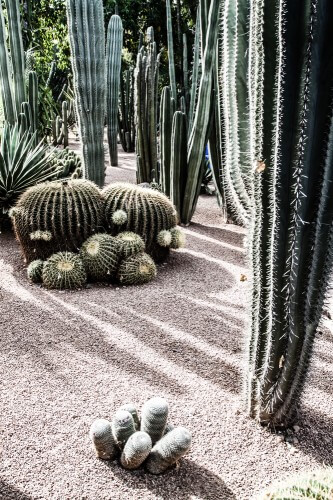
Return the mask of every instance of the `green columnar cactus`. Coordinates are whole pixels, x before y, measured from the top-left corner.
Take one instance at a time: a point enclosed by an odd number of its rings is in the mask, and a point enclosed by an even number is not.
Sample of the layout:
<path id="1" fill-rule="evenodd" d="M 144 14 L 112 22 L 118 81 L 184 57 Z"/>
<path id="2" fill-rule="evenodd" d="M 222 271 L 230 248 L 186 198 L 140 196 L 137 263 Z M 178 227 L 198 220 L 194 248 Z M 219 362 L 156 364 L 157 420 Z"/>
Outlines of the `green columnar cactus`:
<path id="1" fill-rule="evenodd" d="M 111 166 L 118 166 L 117 138 L 117 133 L 118 123 L 117 119 L 119 96 L 119 91 L 121 72 L 121 58 L 123 43 L 123 30 L 121 18 L 116 14 L 111 17 L 109 22 L 107 36 L 106 59 L 107 57 L 107 126 L 109 150 L 110 160 Z"/>
<path id="2" fill-rule="evenodd" d="M 135 152 L 135 141 L 136 135 L 134 109 L 134 72 L 133 67 L 125 71 L 125 82 L 122 74 L 120 81 L 120 113 L 118 113 L 118 130 L 120 141 L 125 152 Z"/>
<path id="3" fill-rule="evenodd" d="M 330 468 L 307 473 L 307 474 L 283 480 L 283 483 L 278 483 L 273 485 L 267 490 L 258 496 L 256 500 L 269 500 L 304 499 L 331 500 L 333 497 L 333 470 Z"/>
<path id="4" fill-rule="evenodd" d="M 187 136 L 186 115 L 180 111 L 176 111 L 173 118 L 171 145 L 171 159 L 170 198 L 180 216 L 182 212 L 182 203 L 184 198 L 187 175 Z"/>
<path id="5" fill-rule="evenodd" d="M 111 425 L 109 421 L 105 419 L 96 419 L 91 426 L 89 435 L 95 449 L 97 457 L 106 460 L 111 460 L 115 458 L 118 452 L 113 436 L 112 431 Z"/>
<path id="6" fill-rule="evenodd" d="M 168 413 L 168 405 L 167 401 L 163 398 L 159 397 L 154 397 L 150 399 L 143 405 L 141 413 L 141 431 L 143 431 L 150 435 L 153 445 L 163 436 L 167 423 Z"/>
<path id="7" fill-rule="evenodd" d="M 104 135 L 106 80 L 105 42 L 104 27 L 103 4 L 102 0 L 67 0 L 68 20 L 74 82 L 76 105 L 79 121 L 79 127 L 83 149 L 84 174 L 86 178 L 92 180 L 99 186 L 103 186 L 105 176 L 104 153 Z"/>
<path id="8" fill-rule="evenodd" d="M 42 281 L 42 276 L 44 261 L 37 259 L 39 260 L 32 261 L 29 265 L 27 269 L 27 273 L 28 279 L 34 283 L 41 283 Z"/>
<path id="9" fill-rule="evenodd" d="M 101 281 L 113 278 L 115 276 L 119 263 L 121 252 L 121 247 L 116 238 L 106 234 L 98 233 L 88 238 L 88 240 L 81 246 L 80 255 L 86 270 L 88 277 L 94 280 Z"/>
<path id="10" fill-rule="evenodd" d="M 42 274 L 43 284 L 46 288 L 53 289 L 80 289 L 86 282 L 87 278 L 83 263 L 79 256 L 70 252 L 58 252 L 47 259 L 44 264 Z"/>
<path id="11" fill-rule="evenodd" d="M 164 87 L 162 91 L 160 107 L 160 181 L 163 192 L 168 196 L 170 196 L 170 179 L 171 175 L 170 171 L 171 165 L 171 142 L 173 118 L 175 111 L 175 101 L 171 96 L 170 87 Z"/>
<path id="12" fill-rule="evenodd" d="M 177 427 L 169 432 L 156 443 L 152 449 L 147 461 L 146 466 L 148 471 L 153 474 L 161 474 L 168 468 L 174 464 L 187 453 L 191 445 L 191 435 L 189 431 L 182 427 Z"/>
<path id="13" fill-rule="evenodd" d="M 112 431 L 114 439 L 118 447 L 122 450 L 125 444 L 131 435 L 135 433 L 135 425 L 134 420 L 132 416 L 128 411 L 124 410 L 118 410 L 114 416 L 112 420 Z"/>
<path id="14" fill-rule="evenodd" d="M 27 262 L 40 258 L 45 259 L 57 251 L 77 251 L 85 240 L 100 229 L 101 225 L 102 205 L 101 194 L 97 187 L 91 182 L 82 180 L 70 180 L 66 181 L 56 181 L 39 184 L 28 189 L 22 194 L 16 205 L 18 212 L 13 218 L 13 222 L 16 235 L 20 243 Z M 49 231 L 51 235 L 51 241 L 39 241 L 31 240 L 30 234 L 38 231 Z"/>
<path id="15" fill-rule="evenodd" d="M 134 421 L 136 431 L 137 430 L 139 430 L 140 426 L 140 420 L 135 406 L 131 403 L 127 403 L 120 407 L 120 410 L 124 410 L 129 412 L 132 416 Z"/>
<path id="16" fill-rule="evenodd" d="M 138 431 L 131 435 L 127 441 L 121 456 L 121 462 L 122 466 L 126 469 L 132 470 L 138 468 L 145 460 L 148 456 L 152 448 L 152 442 L 150 437 L 146 432 Z"/>
<path id="17" fill-rule="evenodd" d="M 31 112 L 31 121 L 30 128 L 32 133 L 37 132 L 38 130 L 38 79 L 36 71 L 30 71 L 29 74 L 29 104 Z M 38 139 L 36 134 L 36 144 Z"/>
<path id="18" fill-rule="evenodd" d="M 119 282 L 124 285 L 134 285 L 143 284 L 149 282 L 155 278 L 157 272 L 155 264 L 151 257 L 147 254 L 142 252 L 130 256 L 124 259 L 121 263 L 119 267 L 117 277 Z"/>
<path id="19" fill-rule="evenodd" d="M 105 188 L 103 192 L 104 204 L 104 217 L 107 230 L 112 234 L 116 234 L 122 231 L 132 231 L 140 235 L 143 239 L 146 245 L 146 250 L 149 255 L 154 250 L 159 232 L 164 229 L 168 230 L 176 226 L 177 220 L 177 216 L 176 211 L 167 197 L 158 191 L 124 183 L 114 183 Z M 127 215 L 127 219 L 122 218 L 123 222 L 121 226 L 114 222 L 114 216 L 117 216 L 120 210 L 123 217 Z"/>
<path id="20" fill-rule="evenodd" d="M 64 148 L 67 148 L 68 146 L 68 105 L 67 101 L 63 101 L 62 106 L 62 130 L 63 142 Z"/>
<path id="21" fill-rule="evenodd" d="M 4 115 L 6 120 L 9 124 L 14 125 L 17 115 L 15 104 L 15 99 L 11 81 L 12 69 L 9 55 L 6 40 L 7 40 L 7 36 L 5 24 L 2 7 L 2 2 L 0 2 L 0 70 L 1 76 L 0 80 L 1 90 L 1 99 L 4 111 Z"/>
<path id="22" fill-rule="evenodd" d="M 120 252 L 122 257 L 125 258 L 130 256 L 145 251 L 145 244 L 142 238 L 137 234 L 133 232 L 126 231 L 119 233 L 116 237 L 117 241 L 119 241 L 120 245 Z"/>
<path id="23" fill-rule="evenodd" d="M 153 28 L 150 27 L 147 31 L 147 49 L 143 45 L 139 50 L 135 72 L 135 121 L 137 129 L 136 154 L 137 156 L 137 183 L 150 182 L 157 177 L 157 136 L 156 132 L 159 66 L 160 55 L 157 55 L 157 51 Z"/>
<path id="24" fill-rule="evenodd" d="M 200 20 L 199 9 L 197 9 L 197 14 L 195 30 L 195 37 L 194 42 L 193 57 L 191 85 L 190 99 L 189 114 L 189 120 L 188 135 L 192 129 L 195 113 L 195 108 L 197 99 L 197 95 L 199 78 L 199 70 L 201 69 L 200 62 Z"/>
<path id="25" fill-rule="evenodd" d="M 177 107 L 177 90 L 175 72 L 174 54 L 173 45 L 172 17 L 171 10 L 170 0 L 166 0 L 167 27 L 168 49 L 169 70 L 169 74 L 172 98 L 174 99 Z"/>
<path id="26" fill-rule="evenodd" d="M 287 425 L 293 420 L 307 373 L 310 358 L 333 262 L 333 131 L 332 104 L 333 72 L 333 44 L 329 43 L 333 22 L 333 5 L 329 0 L 315 1 L 288 2 L 288 8 L 283 9 L 281 3 L 264 2 L 262 6 L 252 4 L 249 20 L 249 69 L 248 94 L 250 129 L 250 157 L 252 168 L 253 196 L 253 211 L 249 245 L 252 268 L 252 307 L 251 332 L 248 348 L 247 397 L 250 415 L 271 426 Z"/>

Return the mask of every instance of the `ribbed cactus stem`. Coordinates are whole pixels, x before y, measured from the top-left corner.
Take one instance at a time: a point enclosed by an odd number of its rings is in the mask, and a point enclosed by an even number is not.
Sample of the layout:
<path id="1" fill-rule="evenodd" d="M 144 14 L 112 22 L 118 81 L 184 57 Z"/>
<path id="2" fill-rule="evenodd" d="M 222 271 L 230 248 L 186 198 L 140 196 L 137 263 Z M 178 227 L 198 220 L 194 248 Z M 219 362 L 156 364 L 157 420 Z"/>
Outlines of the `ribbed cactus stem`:
<path id="1" fill-rule="evenodd" d="M 160 181 L 163 192 L 168 196 L 170 196 L 170 173 L 171 151 L 172 126 L 174 111 L 174 100 L 171 99 L 171 94 L 170 87 L 164 87 L 162 91 L 160 109 Z"/>
<path id="2" fill-rule="evenodd" d="M 29 94 L 29 102 L 31 113 L 31 132 L 38 132 L 38 79 L 36 71 L 29 71 L 29 89 L 28 87 Z M 37 134 L 36 136 L 36 142 L 37 140 Z"/>
<path id="3" fill-rule="evenodd" d="M 174 54 L 173 41 L 172 18 L 170 0 L 166 0 L 167 25 L 167 31 L 168 49 L 169 71 L 170 84 L 171 90 L 171 94 L 177 104 L 177 91 L 175 71 Z"/>
<path id="4" fill-rule="evenodd" d="M 7 36 L 5 25 L 2 6 L 2 2 L 0 2 L 0 70 L 1 76 L 0 80 L 1 90 L 1 96 L 2 104 L 6 121 L 12 125 L 14 125 L 16 118 L 17 114 L 19 114 L 21 110 L 16 111 L 12 86 L 10 79 L 12 73 L 12 69 L 10 61 L 9 56 L 6 40 Z"/>
<path id="5" fill-rule="evenodd" d="M 126 469 L 132 470 L 138 468 L 145 460 L 148 456 L 152 448 L 152 442 L 150 437 L 146 432 L 138 431 L 131 435 L 127 441 L 121 456 L 121 462 L 122 466 Z"/>
<path id="6" fill-rule="evenodd" d="M 189 118 L 188 135 L 189 135 L 192 129 L 195 113 L 195 108 L 197 95 L 198 81 L 199 76 L 200 44 L 200 22 L 199 9 L 197 9 L 197 14 L 195 30 L 195 34 L 193 55 L 192 74 L 192 78 L 190 96 L 190 105 L 188 114 Z"/>
<path id="7" fill-rule="evenodd" d="M 135 431 L 135 427 L 134 420 L 132 416 L 128 411 L 124 410 L 118 410 L 114 416 L 112 420 L 112 431 L 114 439 L 118 447 L 122 449 L 129 438 Z"/>
<path id="8" fill-rule="evenodd" d="M 117 136 L 117 119 L 119 98 L 119 94 L 121 71 L 121 58 L 123 43 L 123 28 L 121 18 L 116 14 L 111 17 L 109 22 L 107 36 L 106 59 L 107 57 L 107 119 L 110 162 L 112 166 L 118 166 Z"/>
<path id="9" fill-rule="evenodd" d="M 189 79 L 188 58 L 188 54 L 187 37 L 185 33 L 183 35 L 183 74 L 184 92 L 185 96 L 186 110 L 189 103 Z"/>
<path id="10" fill-rule="evenodd" d="M 176 111 L 173 118 L 171 145 L 171 164 L 170 195 L 170 199 L 176 208 L 179 215 L 181 214 L 182 205 L 187 175 L 187 139 L 186 116 L 182 111 Z"/>
<path id="11" fill-rule="evenodd" d="M 65 149 L 68 145 L 68 105 L 67 101 L 63 101 L 62 106 L 62 125 L 63 143 Z"/>
<path id="12" fill-rule="evenodd" d="M 148 458 L 146 466 L 148 471 L 153 474 L 160 474 L 162 473 L 175 463 L 189 451 L 191 444 L 191 435 L 189 431 L 182 427 L 177 427 L 166 434 L 155 444 Z"/>
<path id="13" fill-rule="evenodd" d="M 127 403 L 123 405 L 118 409 L 128 411 L 132 416 L 133 418 L 136 430 L 139 430 L 140 426 L 140 421 L 138 413 L 136 408 L 134 404 L 132 403 Z"/>
<path id="14" fill-rule="evenodd" d="M 168 412 L 168 406 L 167 402 L 164 398 L 158 397 L 154 397 L 149 400 L 143 405 L 141 413 L 141 431 L 143 431 L 150 435 L 153 444 L 157 442 L 163 435 L 167 424 Z"/>
<path id="15" fill-rule="evenodd" d="M 96 419 L 91 426 L 89 435 L 92 442 L 94 446 L 97 456 L 102 459 L 108 460 L 112 460 L 116 456 L 118 451 L 113 437 L 112 432 L 111 425 L 109 421 L 105 419 Z"/>
<path id="16" fill-rule="evenodd" d="M 106 83 L 105 40 L 104 27 L 103 4 L 102 0 L 67 0 L 68 22 L 74 80 L 74 87 L 80 134 L 83 148 L 83 162 L 85 177 L 93 181 L 99 186 L 103 186 L 105 176 L 104 153 L 104 131 Z"/>

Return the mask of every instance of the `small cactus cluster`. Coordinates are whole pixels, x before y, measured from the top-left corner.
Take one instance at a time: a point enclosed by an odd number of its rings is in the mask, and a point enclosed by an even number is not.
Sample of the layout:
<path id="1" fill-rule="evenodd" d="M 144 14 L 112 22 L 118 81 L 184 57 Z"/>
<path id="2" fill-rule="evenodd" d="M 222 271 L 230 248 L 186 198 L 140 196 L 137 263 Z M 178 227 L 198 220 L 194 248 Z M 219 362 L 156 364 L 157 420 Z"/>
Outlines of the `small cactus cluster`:
<path id="1" fill-rule="evenodd" d="M 111 422 L 104 419 L 98 419 L 94 421 L 90 429 L 90 435 L 97 457 L 107 460 L 113 460 L 118 458 L 123 468 L 133 470 L 145 464 L 147 471 L 153 474 L 161 474 L 181 459 L 189 451 L 191 444 L 191 433 L 183 427 L 173 427 L 168 421 L 168 403 L 163 397 L 153 397 L 143 405 L 140 419 L 137 410 L 132 403 L 124 405 L 116 412 Z"/>
<path id="2" fill-rule="evenodd" d="M 82 167 L 82 162 L 80 156 L 73 151 L 66 148 L 62 150 L 55 149 L 50 158 L 50 165 L 52 165 L 54 169 L 54 180 L 66 178 L 77 179 L 83 178 L 82 177 L 83 172 Z"/>

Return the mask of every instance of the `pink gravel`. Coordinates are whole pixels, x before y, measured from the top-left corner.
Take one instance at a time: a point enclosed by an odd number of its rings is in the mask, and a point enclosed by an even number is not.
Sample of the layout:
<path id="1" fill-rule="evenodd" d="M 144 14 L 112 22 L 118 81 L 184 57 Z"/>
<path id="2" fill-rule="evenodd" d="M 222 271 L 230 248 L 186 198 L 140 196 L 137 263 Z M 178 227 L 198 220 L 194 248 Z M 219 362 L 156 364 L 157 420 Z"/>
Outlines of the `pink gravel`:
<path id="1" fill-rule="evenodd" d="M 193 224 L 187 230 L 187 247 L 181 251 L 173 251 L 167 263 L 159 266 L 156 281 L 139 287 L 123 287 L 92 285 L 78 292 L 49 292 L 28 282 L 20 250 L 11 233 L 0 234 L 0 432 L 1 440 L 0 499 L 110 499 L 115 500 L 168 499 L 250 499 L 272 481 L 293 473 L 333 463 L 333 396 L 332 392 L 333 354 L 332 321 L 326 316 L 316 341 L 310 376 L 304 392 L 298 425 L 286 439 L 262 428 L 245 415 L 242 397 L 242 373 L 244 369 L 248 289 L 251 282 L 240 282 L 240 273 L 248 274 L 243 244 L 244 230 L 236 226 L 223 224 L 214 197 L 201 197 Z M 160 394 L 169 401 L 171 423 L 186 426 L 193 434 L 193 445 L 190 454 L 175 468 L 161 476 L 151 476 L 141 469 L 133 472 L 125 471 L 116 463 L 108 463 L 95 458 L 88 436 L 89 426 L 96 417 L 111 418 L 118 406 L 133 401 L 140 408 L 146 399 Z M 108 169 L 108 180 L 135 180 L 135 156 L 120 154 L 120 168 Z"/>

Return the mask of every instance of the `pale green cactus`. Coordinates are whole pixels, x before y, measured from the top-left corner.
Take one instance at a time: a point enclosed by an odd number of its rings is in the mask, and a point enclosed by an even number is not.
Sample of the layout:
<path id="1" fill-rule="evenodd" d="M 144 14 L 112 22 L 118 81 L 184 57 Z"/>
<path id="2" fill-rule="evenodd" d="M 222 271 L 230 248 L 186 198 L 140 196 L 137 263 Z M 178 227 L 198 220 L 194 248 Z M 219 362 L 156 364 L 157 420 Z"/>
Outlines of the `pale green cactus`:
<path id="1" fill-rule="evenodd" d="M 152 448 L 152 443 L 151 438 L 146 432 L 138 431 L 131 435 L 127 441 L 121 456 L 121 462 L 122 466 L 126 469 L 132 470 L 138 468 L 145 460 L 148 456 Z"/>
<path id="2" fill-rule="evenodd" d="M 152 439 L 154 445 L 163 435 L 167 424 L 168 412 L 168 403 L 164 398 L 160 397 L 154 397 L 150 399 L 143 405 L 141 415 L 141 430 L 148 433 Z"/>
<path id="3" fill-rule="evenodd" d="M 129 438 L 135 431 L 135 425 L 133 417 L 129 411 L 123 410 L 118 410 L 114 416 L 112 420 L 112 430 L 113 436 L 118 447 L 122 449 Z"/>
<path id="4" fill-rule="evenodd" d="M 124 410 L 129 412 L 132 415 L 134 422 L 136 430 L 139 430 L 140 426 L 140 421 L 138 413 L 136 408 L 134 404 L 132 403 L 128 403 L 123 405 L 120 407 L 120 410 Z"/>
<path id="5" fill-rule="evenodd" d="M 105 419 L 96 419 L 91 426 L 89 435 L 91 439 L 95 449 L 97 457 L 106 460 L 111 460 L 115 458 L 118 452 L 113 436 L 112 431 L 111 425 L 109 421 Z"/>
<path id="6" fill-rule="evenodd" d="M 160 474 L 174 464 L 187 453 L 191 445 L 191 435 L 189 431 L 182 427 L 177 427 L 165 435 L 154 446 L 148 458 L 146 466 L 148 471 L 153 474 Z"/>

